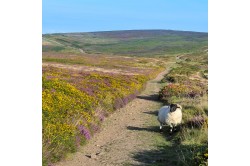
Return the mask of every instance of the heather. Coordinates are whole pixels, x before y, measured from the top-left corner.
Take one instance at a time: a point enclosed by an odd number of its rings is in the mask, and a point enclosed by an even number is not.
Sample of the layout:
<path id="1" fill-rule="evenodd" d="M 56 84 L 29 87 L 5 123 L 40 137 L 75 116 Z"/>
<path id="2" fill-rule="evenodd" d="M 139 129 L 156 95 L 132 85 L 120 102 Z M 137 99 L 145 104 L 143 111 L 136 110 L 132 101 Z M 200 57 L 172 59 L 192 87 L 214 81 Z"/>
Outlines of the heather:
<path id="1" fill-rule="evenodd" d="M 143 88 L 144 83 L 148 78 L 142 75 L 119 75 L 110 73 L 92 72 L 85 72 L 62 69 L 51 67 L 43 67 L 43 89 L 42 93 L 43 103 L 42 107 L 43 111 L 43 157 L 44 163 L 53 163 L 63 157 L 69 152 L 76 152 L 77 146 L 85 144 L 93 135 L 93 134 L 99 130 L 101 121 L 103 121 L 106 116 L 115 110 L 122 107 L 134 98 Z"/>
<path id="2" fill-rule="evenodd" d="M 43 103 L 42 107 L 43 111 L 43 164 L 53 163 L 65 157 L 70 152 L 75 152 L 78 146 L 83 145 L 101 128 L 101 122 L 110 114 L 114 111 L 122 107 L 135 98 L 144 87 L 146 81 L 155 77 L 159 72 L 163 71 L 166 60 L 164 58 L 160 59 L 148 58 L 124 57 L 105 55 L 106 56 L 96 55 L 57 53 L 52 53 L 43 53 L 43 89 L 42 93 Z"/>
<path id="3" fill-rule="evenodd" d="M 159 149 L 165 158 L 168 158 L 170 153 L 174 154 L 168 164 L 181 165 L 208 165 L 208 105 L 207 101 L 208 97 L 208 93 L 207 56 L 207 52 L 204 50 L 196 53 L 183 55 L 178 57 L 178 61 L 174 68 L 167 74 L 161 82 L 165 84 L 159 92 L 159 97 L 162 102 L 166 104 L 171 103 L 178 103 L 182 105 L 183 117 L 182 124 L 179 129 L 179 132 L 175 133 L 172 137 L 168 138 L 171 142 L 171 146 L 160 146 Z M 159 163 L 160 166 L 164 163 Z M 174 151 L 170 150 L 174 148 Z"/>

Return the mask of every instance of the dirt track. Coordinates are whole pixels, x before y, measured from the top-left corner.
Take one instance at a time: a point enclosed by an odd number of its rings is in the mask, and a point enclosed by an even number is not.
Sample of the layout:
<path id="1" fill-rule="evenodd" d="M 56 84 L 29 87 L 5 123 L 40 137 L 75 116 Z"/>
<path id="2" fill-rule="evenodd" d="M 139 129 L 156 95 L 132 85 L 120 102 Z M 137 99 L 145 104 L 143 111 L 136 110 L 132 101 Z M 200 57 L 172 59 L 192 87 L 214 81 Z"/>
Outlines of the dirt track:
<path id="1" fill-rule="evenodd" d="M 154 150 L 156 147 L 152 145 L 155 134 L 158 134 L 158 123 L 156 119 L 157 110 L 163 105 L 157 101 L 157 94 L 159 90 L 160 86 L 159 82 L 163 77 L 169 70 L 169 68 L 158 75 L 155 79 L 148 82 L 144 91 L 135 99 L 124 107 L 118 110 L 105 120 L 102 126 L 102 130 L 94 136 L 94 138 L 89 141 L 87 145 L 82 147 L 75 153 L 70 155 L 64 160 L 54 165 L 57 166 L 102 166 L 137 165 L 142 165 L 141 161 L 133 157 L 133 154 L 137 153 L 144 150 Z"/>

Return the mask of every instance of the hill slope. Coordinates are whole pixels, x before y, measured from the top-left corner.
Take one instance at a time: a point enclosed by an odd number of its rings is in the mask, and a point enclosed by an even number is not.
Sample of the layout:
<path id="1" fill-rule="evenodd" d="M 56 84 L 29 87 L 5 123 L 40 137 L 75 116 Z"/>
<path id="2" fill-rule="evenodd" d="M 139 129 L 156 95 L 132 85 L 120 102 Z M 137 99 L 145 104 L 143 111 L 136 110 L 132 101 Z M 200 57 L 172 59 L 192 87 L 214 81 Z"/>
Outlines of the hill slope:
<path id="1" fill-rule="evenodd" d="M 79 33 L 69 33 L 47 34 L 43 35 L 43 52 L 47 52 L 51 51 L 58 52 L 66 52 L 100 54 L 130 55 L 135 56 L 169 55 L 183 53 L 189 53 L 202 48 L 207 47 L 208 34 L 199 32 L 178 31 L 168 30 L 128 30 L 124 31 L 109 31 L 101 32 Z"/>

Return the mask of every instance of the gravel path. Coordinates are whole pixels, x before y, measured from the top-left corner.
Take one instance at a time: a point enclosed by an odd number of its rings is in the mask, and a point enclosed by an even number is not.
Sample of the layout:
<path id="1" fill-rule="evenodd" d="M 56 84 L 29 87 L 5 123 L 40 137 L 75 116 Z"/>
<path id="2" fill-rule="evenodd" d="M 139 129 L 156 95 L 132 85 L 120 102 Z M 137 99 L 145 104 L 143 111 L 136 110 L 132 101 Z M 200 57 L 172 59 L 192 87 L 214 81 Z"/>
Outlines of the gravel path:
<path id="1" fill-rule="evenodd" d="M 135 99 L 124 107 L 118 110 L 108 117 L 104 122 L 102 126 L 102 130 L 98 133 L 84 146 L 79 149 L 77 153 L 71 154 L 64 160 L 56 164 L 56 166 L 109 166 L 132 165 L 141 165 L 142 163 L 134 158 L 133 159 L 133 154 L 137 153 L 144 150 L 153 150 L 156 148 L 153 144 L 153 141 L 155 134 L 158 134 L 158 123 L 156 119 L 157 110 L 163 105 L 157 101 L 157 95 L 160 88 L 160 84 L 159 82 L 163 77 L 169 70 L 169 68 L 163 72 L 158 75 L 154 80 L 148 81 L 145 90 Z M 152 124 L 156 124 L 153 127 Z"/>

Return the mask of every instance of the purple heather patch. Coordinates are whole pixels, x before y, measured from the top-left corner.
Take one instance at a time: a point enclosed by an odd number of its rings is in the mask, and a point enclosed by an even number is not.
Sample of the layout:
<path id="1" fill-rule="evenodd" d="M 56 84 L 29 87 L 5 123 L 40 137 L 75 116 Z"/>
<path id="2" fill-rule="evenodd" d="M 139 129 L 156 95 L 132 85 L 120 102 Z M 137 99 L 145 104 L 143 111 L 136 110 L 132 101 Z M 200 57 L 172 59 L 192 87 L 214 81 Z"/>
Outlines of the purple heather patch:
<path id="1" fill-rule="evenodd" d="M 80 87 L 79 89 L 82 91 L 86 92 L 88 95 L 93 96 L 94 96 L 94 92 L 93 89 L 89 88 L 90 87 L 84 88 L 86 87 Z"/>
<path id="2" fill-rule="evenodd" d="M 78 129 L 82 135 L 84 135 L 87 140 L 89 140 L 91 137 L 90 133 L 83 125 L 79 125 L 78 128 Z"/>

